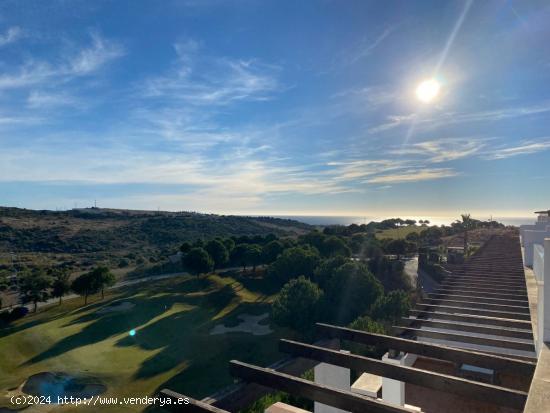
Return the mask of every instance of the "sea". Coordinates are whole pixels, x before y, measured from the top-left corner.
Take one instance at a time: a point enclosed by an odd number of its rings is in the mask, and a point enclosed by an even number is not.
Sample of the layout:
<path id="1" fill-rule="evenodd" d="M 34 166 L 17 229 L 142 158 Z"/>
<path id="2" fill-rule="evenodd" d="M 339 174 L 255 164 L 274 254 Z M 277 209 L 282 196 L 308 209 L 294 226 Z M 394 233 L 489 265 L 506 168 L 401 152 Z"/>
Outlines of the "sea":
<path id="1" fill-rule="evenodd" d="M 296 215 L 275 215 L 276 218 L 291 219 L 308 224 L 318 226 L 336 225 L 367 224 L 372 221 L 378 222 L 390 218 L 396 218 L 397 216 L 386 217 L 374 216 L 318 216 Z M 532 224 L 537 219 L 534 215 L 530 217 L 500 217 L 496 216 L 490 217 L 472 216 L 472 218 L 483 220 L 489 220 L 490 218 L 506 225 L 518 226 L 525 224 Z M 429 220 L 431 225 L 448 225 L 461 217 L 441 216 L 399 216 L 399 218 L 406 219 L 412 219 L 417 221 L 422 220 Z"/>

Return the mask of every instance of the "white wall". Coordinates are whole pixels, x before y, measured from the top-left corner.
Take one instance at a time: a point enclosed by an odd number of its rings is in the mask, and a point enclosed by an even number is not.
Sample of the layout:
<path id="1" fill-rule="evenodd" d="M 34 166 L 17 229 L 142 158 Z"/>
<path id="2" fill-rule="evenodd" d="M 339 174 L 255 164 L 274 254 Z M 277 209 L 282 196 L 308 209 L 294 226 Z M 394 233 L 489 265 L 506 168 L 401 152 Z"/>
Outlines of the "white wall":
<path id="1" fill-rule="evenodd" d="M 539 255 L 537 259 L 537 269 L 540 273 L 542 267 L 542 279 L 537 281 L 538 292 L 537 311 L 538 334 L 536 346 L 537 355 L 543 347 L 543 343 L 550 343 L 550 238 L 546 238 L 544 241 L 544 253 Z M 540 253 L 539 249 L 536 250 Z"/>
<path id="2" fill-rule="evenodd" d="M 524 248 L 524 266 L 532 267 L 534 263 L 534 245 L 543 243 L 544 239 L 550 237 L 550 226 L 544 226 L 546 227 L 537 230 L 527 229 L 523 230 L 522 241 Z"/>

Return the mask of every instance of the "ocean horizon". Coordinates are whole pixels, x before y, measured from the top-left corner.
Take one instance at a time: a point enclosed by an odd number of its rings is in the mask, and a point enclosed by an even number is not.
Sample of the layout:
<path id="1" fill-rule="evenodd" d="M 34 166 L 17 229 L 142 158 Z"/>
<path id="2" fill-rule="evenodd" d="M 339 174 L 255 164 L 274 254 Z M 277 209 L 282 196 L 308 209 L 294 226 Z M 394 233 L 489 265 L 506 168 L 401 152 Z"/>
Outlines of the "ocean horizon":
<path id="1" fill-rule="evenodd" d="M 367 224 L 372 221 L 380 221 L 391 218 L 397 218 L 398 216 L 389 216 L 384 217 L 376 216 L 320 216 L 298 215 L 272 215 L 276 218 L 290 219 L 311 225 L 319 226 L 336 225 Z M 460 218 L 459 217 L 443 216 L 399 216 L 402 219 L 412 219 L 417 221 L 422 220 L 429 220 L 431 225 L 448 225 Z M 506 225 L 517 226 L 527 224 L 531 224 L 537 219 L 534 217 L 501 217 L 495 216 L 491 218 Z M 473 216 L 473 218 L 481 220 L 487 220 L 491 217 L 481 217 Z"/>

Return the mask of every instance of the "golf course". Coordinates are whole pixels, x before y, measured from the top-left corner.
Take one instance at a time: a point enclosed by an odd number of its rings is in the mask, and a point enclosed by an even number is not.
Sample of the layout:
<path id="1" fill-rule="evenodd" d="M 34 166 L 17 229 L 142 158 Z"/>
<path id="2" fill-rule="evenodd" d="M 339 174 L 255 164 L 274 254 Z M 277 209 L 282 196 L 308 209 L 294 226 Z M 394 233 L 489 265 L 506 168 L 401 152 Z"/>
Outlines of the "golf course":
<path id="1" fill-rule="evenodd" d="M 289 332 L 270 324 L 269 313 L 273 295 L 265 289 L 265 284 L 250 278 L 227 275 L 213 274 L 199 277 L 184 275 L 109 290 L 102 301 L 99 296 L 92 296 L 86 307 L 80 297 L 63 301 L 60 305 L 54 304 L 27 316 L 0 331 L 0 408 L 17 408 L 10 403 L 10 396 L 23 394 L 23 388 L 29 377 L 72 377 L 74 382 L 87 383 L 83 388 L 103 389 L 101 395 L 107 397 L 141 397 L 154 395 L 157 390 L 166 387 L 196 398 L 206 397 L 213 389 L 218 389 L 233 382 L 227 368 L 229 360 L 236 359 L 266 366 L 282 357 L 277 350 L 277 340 L 281 335 L 289 336 Z M 53 406 L 32 406 L 25 411 L 92 411 L 93 407 Z M 105 411 L 143 411 L 146 406 L 101 406 Z M 55 386 L 42 386 L 42 394 L 56 394 Z M 263 336 L 258 346 L 258 335 Z"/>

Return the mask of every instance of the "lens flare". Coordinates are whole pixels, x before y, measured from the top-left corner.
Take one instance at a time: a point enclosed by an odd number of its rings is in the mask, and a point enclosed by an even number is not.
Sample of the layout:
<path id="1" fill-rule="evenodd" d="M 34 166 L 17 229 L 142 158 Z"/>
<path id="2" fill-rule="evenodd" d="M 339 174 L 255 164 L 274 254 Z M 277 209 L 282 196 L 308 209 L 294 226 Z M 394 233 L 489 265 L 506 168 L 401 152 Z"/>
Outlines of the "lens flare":
<path id="1" fill-rule="evenodd" d="M 131 329 L 129 333 L 129 335 L 133 337 L 134 336 L 136 335 L 136 331 L 135 329 Z"/>

